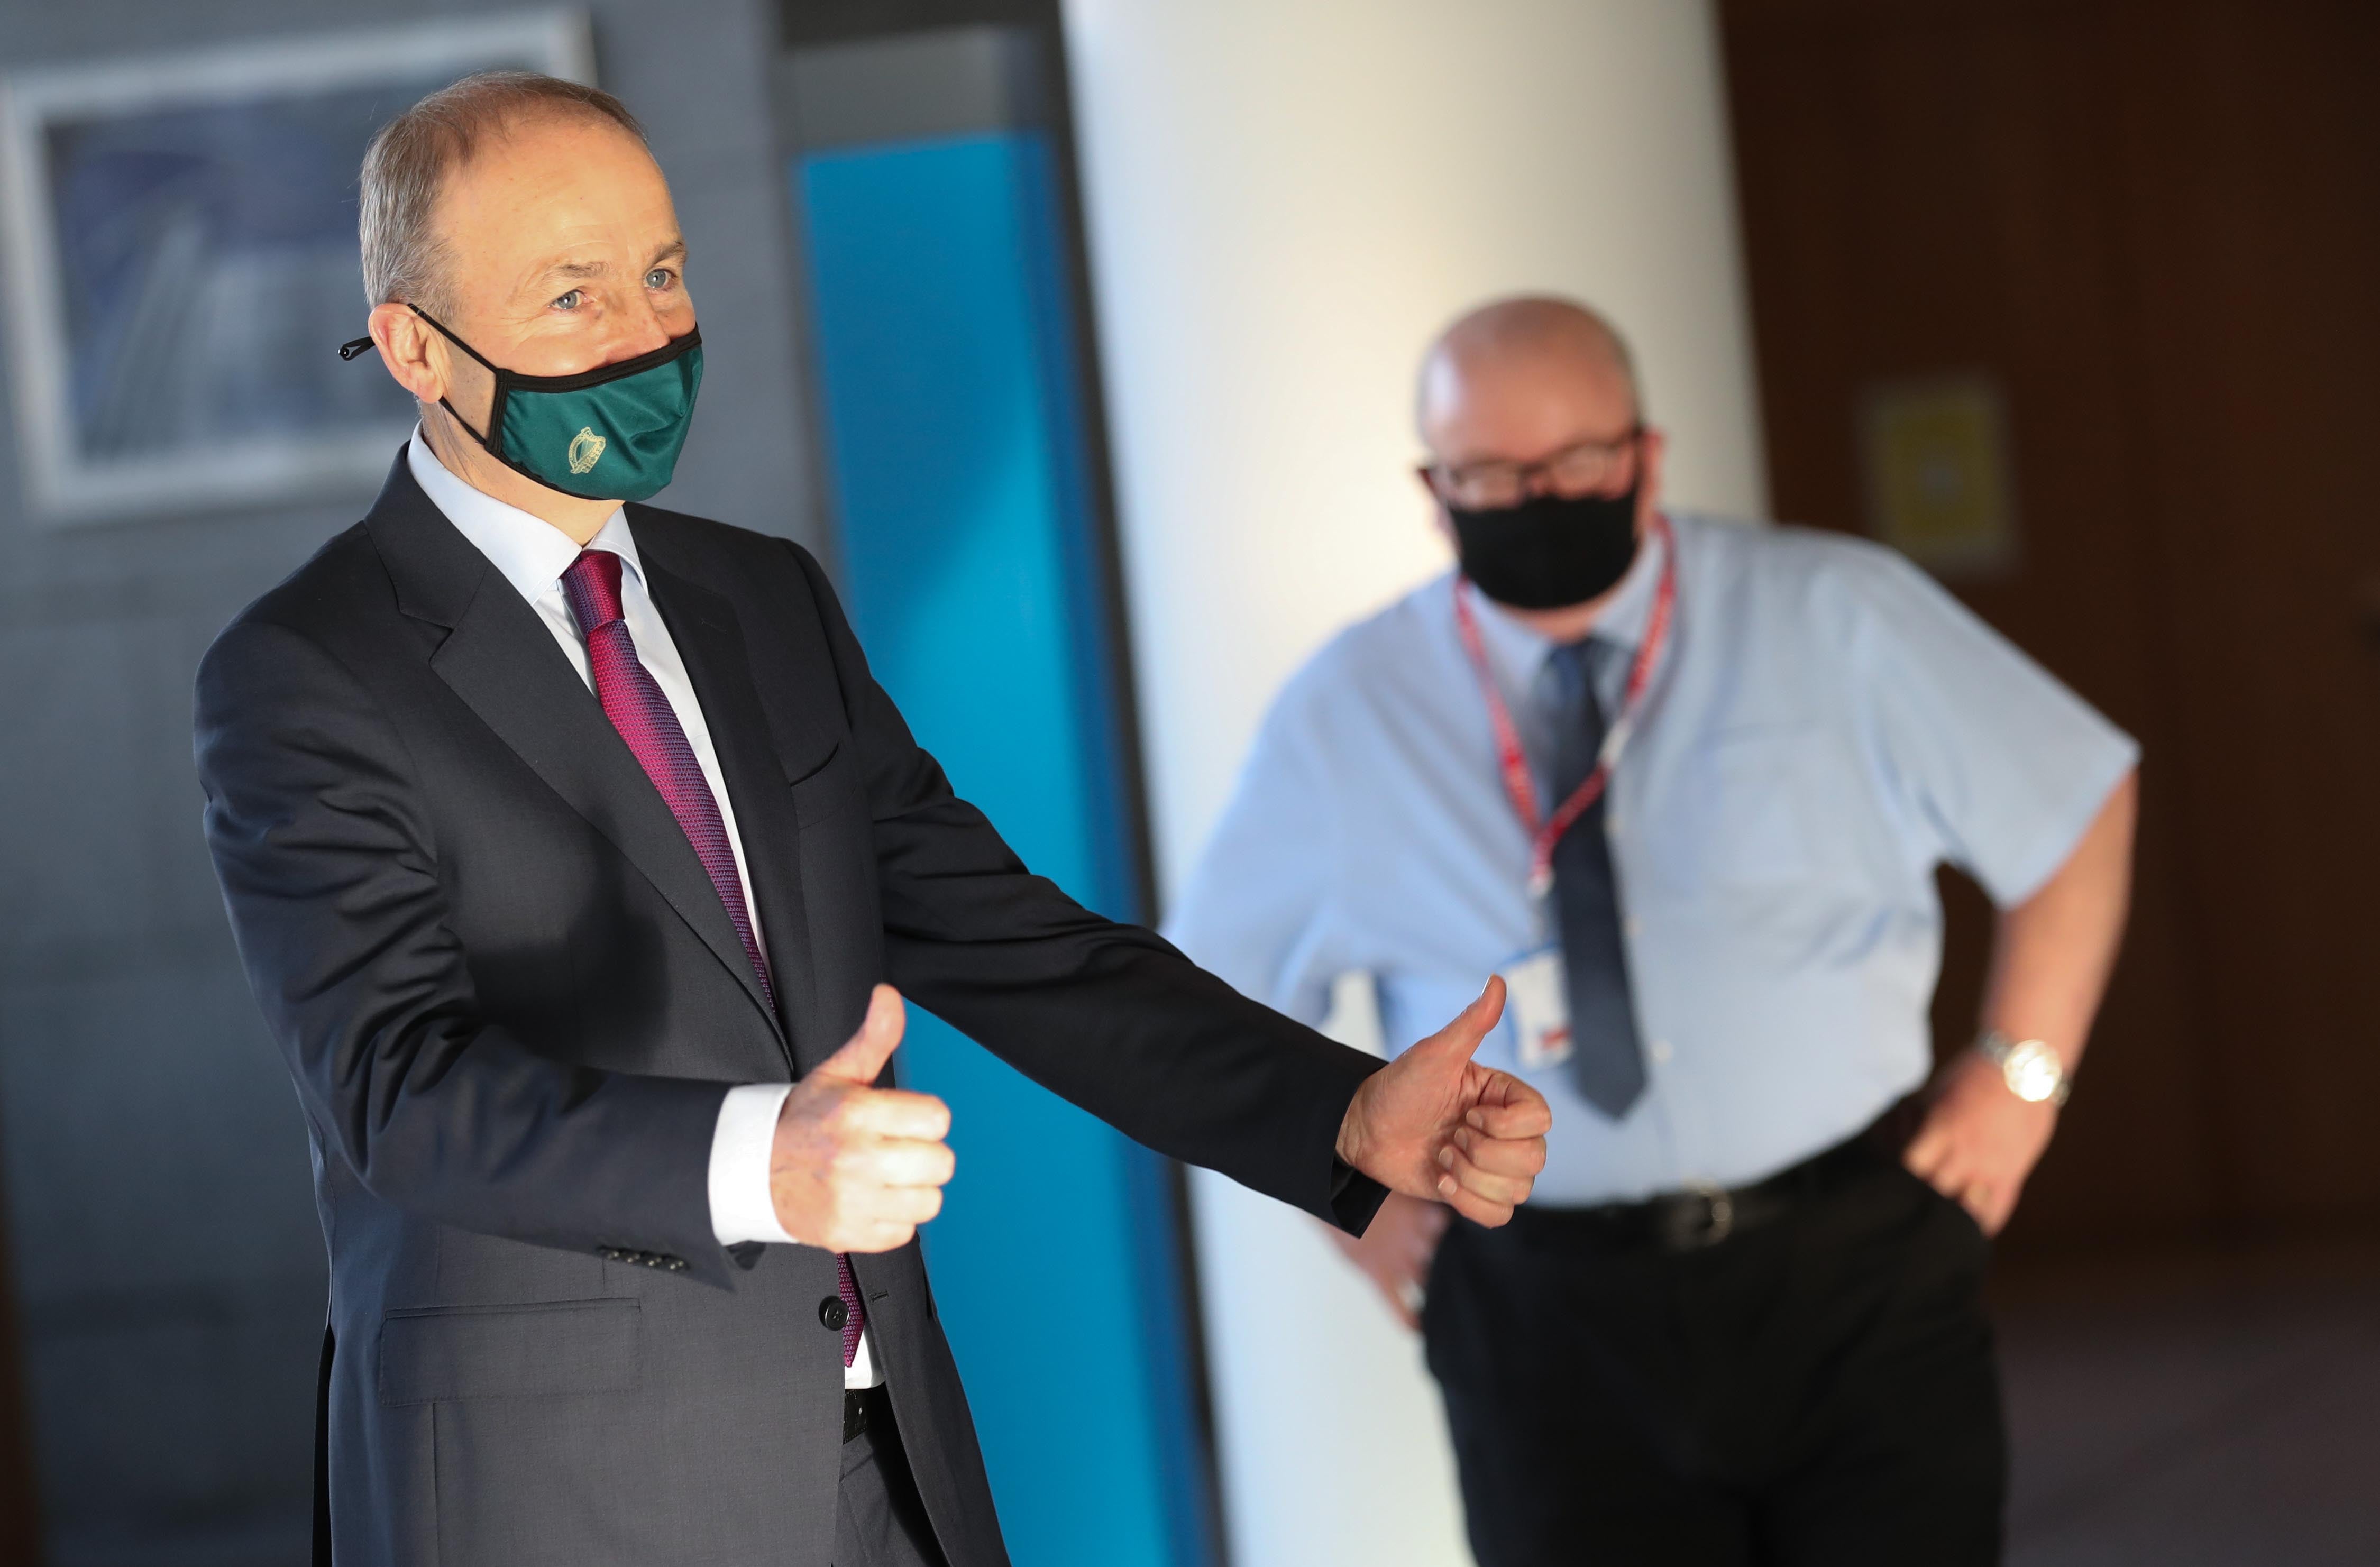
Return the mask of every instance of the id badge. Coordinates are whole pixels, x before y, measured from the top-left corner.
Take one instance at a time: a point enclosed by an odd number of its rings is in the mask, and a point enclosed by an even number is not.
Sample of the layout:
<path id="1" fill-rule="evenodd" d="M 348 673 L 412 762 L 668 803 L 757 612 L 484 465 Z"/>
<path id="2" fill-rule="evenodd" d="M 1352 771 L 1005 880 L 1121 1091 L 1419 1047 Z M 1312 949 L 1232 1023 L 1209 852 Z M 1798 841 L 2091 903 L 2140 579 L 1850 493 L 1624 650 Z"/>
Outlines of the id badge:
<path id="1" fill-rule="evenodd" d="M 1508 1010 L 1516 1033 L 1518 1063 L 1524 1071 L 1544 1070 L 1568 1060 L 1572 1051 L 1564 972 L 1560 948 L 1548 947 L 1515 959 L 1504 967 Z"/>

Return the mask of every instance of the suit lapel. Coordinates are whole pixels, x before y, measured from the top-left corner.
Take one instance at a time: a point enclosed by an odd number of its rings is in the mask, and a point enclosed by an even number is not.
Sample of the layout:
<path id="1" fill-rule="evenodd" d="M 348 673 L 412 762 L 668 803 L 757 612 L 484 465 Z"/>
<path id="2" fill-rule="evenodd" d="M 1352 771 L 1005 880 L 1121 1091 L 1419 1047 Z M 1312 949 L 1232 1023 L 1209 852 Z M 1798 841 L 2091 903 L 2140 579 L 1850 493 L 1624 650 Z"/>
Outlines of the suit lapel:
<path id="1" fill-rule="evenodd" d="M 650 528 L 638 535 L 638 549 L 649 589 L 677 647 L 706 717 L 738 827 L 777 993 L 799 1066 L 806 1070 L 825 1054 L 820 1036 L 799 863 L 799 830 L 785 770 L 774 746 L 737 617 L 731 603 L 656 559 Z"/>
<path id="2" fill-rule="evenodd" d="M 368 523 L 396 583 L 404 613 L 452 628 L 431 658 L 431 668 L 511 750 L 639 870 L 738 982 L 783 1040 L 783 1032 L 713 886 L 675 818 L 533 609 L 420 492 L 401 458 Z"/>

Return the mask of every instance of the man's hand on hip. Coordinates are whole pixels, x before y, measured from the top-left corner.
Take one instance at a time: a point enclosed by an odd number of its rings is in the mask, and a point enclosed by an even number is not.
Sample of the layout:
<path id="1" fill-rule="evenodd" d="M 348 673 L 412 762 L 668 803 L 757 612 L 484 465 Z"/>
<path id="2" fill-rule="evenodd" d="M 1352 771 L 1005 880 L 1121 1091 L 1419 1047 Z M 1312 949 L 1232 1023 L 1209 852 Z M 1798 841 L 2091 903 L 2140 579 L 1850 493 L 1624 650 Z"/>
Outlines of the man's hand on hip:
<path id="1" fill-rule="evenodd" d="M 1501 1014 L 1504 994 L 1502 978 L 1493 977 L 1480 997 L 1439 1032 L 1412 1047 L 1358 1087 L 1342 1122 L 1336 1148 L 1342 1160 L 1397 1193 L 1445 1202 L 1464 1217 L 1492 1228 L 1509 1221 L 1514 1207 L 1525 1199 L 1546 1159 L 1544 1138 L 1551 1122 L 1544 1097 L 1513 1075 L 1475 1064 L 1473 1052 Z"/>
<path id="2" fill-rule="evenodd" d="M 1937 1080 L 1921 1128 L 1905 1151 L 1904 1161 L 1911 1171 L 1967 1209 L 1986 1234 L 1997 1234 L 2011 1215 L 2025 1182 L 2047 1145 L 2056 1124 L 2058 1109 L 2048 1101 L 2027 1102 L 2010 1091 L 1999 1065 L 1971 1051 L 1951 1063 Z"/>
<path id="3" fill-rule="evenodd" d="M 935 1097 L 873 1087 L 903 1036 L 906 1015 L 901 997 L 891 986 L 877 985 L 863 1026 L 844 1047 L 794 1087 L 778 1117 L 771 1160 L 771 1190 L 777 1218 L 787 1232 L 804 1243 L 838 1252 L 884 1252 L 902 1246 L 941 1209 L 941 1188 L 952 1177 L 955 1160 L 944 1140 L 952 1121 L 948 1108 Z"/>

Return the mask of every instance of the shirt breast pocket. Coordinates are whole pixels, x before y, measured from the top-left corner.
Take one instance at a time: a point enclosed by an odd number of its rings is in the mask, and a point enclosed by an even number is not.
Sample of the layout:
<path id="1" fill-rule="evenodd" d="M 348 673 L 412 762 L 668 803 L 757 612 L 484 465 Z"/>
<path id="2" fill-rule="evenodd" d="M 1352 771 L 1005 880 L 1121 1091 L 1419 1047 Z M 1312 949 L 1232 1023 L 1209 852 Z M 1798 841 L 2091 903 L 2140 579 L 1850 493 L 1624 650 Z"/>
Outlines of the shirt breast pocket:
<path id="1" fill-rule="evenodd" d="M 1662 880 L 1674 891 L 1689 894 L 1771 892 L 1826 881 L 1850 848 L 1826 831 L 1831 794 L 1839 809 L 1844 781 L 1830 779 L 1824 734 L 1816 725 L 1778 724 L 1720 732 L 1682 762 L 1667 801 L 1652 801 L 1649 856 Z"/>

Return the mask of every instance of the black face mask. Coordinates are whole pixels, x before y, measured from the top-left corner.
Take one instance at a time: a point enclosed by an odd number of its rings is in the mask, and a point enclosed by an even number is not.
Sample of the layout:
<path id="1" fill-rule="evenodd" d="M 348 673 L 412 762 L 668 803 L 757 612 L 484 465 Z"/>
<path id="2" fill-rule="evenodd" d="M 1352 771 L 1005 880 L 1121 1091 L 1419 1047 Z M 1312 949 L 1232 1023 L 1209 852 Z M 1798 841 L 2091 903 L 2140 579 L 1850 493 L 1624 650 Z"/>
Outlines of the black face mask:
<path id="1" fill-rule="evenodd" d="M 1621 581 L 1636 553 L 1637 486 L 1619 495 L 1567 498 L 1548 494 L 1533 496 L 1508 507 L 1475 510 L 1449 506 L 1462 572 L 1491 601 L 1522 610 L 1565 608 L 1598 598 Z"/>

